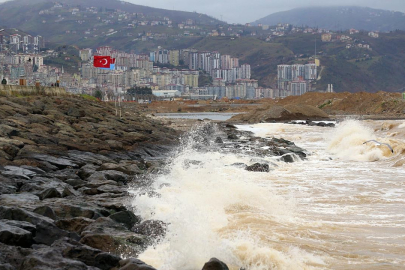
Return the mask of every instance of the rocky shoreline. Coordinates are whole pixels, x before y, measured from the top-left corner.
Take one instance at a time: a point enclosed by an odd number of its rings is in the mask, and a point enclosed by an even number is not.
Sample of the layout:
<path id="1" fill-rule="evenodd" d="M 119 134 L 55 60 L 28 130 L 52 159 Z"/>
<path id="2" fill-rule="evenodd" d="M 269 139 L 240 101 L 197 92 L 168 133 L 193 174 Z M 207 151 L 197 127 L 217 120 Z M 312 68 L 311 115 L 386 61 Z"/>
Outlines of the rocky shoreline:
<path id="1" fill-rule="evenodd" d="M 122 112 L 122 118 L 117 115 L 114 106 L 77 97 L 28 97 L 22 98 L 0 97 L 0 270 L 25 269 L 151 269 L 155 269 L 136 259 L 137 255 L 165 232 L 165 224 L 155 220 L 143 220 L 134 214 L 131 204 L 130 188 L 141 188 L 148 185 L 149 176 L 163 169 L 167 158 L 179 143 L 179 135 L 186 129 L 183 122 L 178 131 L 167 127 L 170 123 L 163 124 L 157 120 L 146 117 L 134 109 Z M 286 140 L 273 138 L 269 139 L 255 138 L 251 133 L 239 131 L 232 124 L 220 123 L 216 125 L 198 120 L 201 124 L 198 131 L 191 134 L 195 146 L 207 151 L 211 147 L 225 152 L 250 150 L 257 158 L 250 164 L 234 164 L 253 172 L 269 172 L 275 164 L 270 164 L 260 160 L 260 156 L 278 156 L 282 162 L 290 162 L 305 158 L 307 154 L 305 150 Z M 222 261 L 212 258 L 202 269 L 229 269 Z"/>
<path id="2" fill-rule="evenodd" d="M 113 106 L 76 97 L 42 97 L 8 98 L 2 97 L 0 101 L 0 269 L 155 269 L 135 259 L 122 260 L 124 258 L 134 258 L 150 241 L 156 226 L 153 222 L 140 220 L 129 207 L 128 185 L 141 185 L 140 176 L 159 170 L 167 154 L 178 142 L 179 133 L 134 111 L 123 112 L 121 117 L 117 116 Z"/>

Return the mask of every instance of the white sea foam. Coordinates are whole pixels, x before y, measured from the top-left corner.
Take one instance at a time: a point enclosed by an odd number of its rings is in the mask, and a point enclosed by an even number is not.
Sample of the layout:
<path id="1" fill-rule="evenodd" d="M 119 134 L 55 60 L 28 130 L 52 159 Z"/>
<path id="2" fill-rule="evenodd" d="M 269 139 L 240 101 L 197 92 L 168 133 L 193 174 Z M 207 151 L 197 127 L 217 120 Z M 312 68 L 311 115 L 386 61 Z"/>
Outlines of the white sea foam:
<path id="1" fill-rule="evenodd" d="M 349 120 L 340 124 L 338 128 L 331 132 L 328 148 L 329 151 L 339 157 L 347 160 L 360 161 L 377 161 L 385 158 L 390 155 L 390 150 L 385 146 L 381 147 L 374 143 L 373 142 L 364 144 L 367 141 L 372 140 L 376 140 L 377 138 L 372 129 L 363 125 L 360 121 L 354 120 Z"/>
<path id="2" fill-rule="evenodd" d="M 405 263 L 405 246 L 401 237 L 405 235 L 403 205 L 405 172 L 400 168 L 392 168 L 389 162 L 392 154 L 382 147 L 374 144 L 364 146 L 363 142 L 372 139 L 390 143 L 399 154 L 403 142 L 383 139 L 384 133 L 378 133 L 358 121 L 345 121 L 335 128 L 331 128 L 278 124 L 262 124 L 237 127 L 264 137 L 282 137 L 296 142 L 298 146 L 306 148 L 311 154 L 307 160 L 290 164 L 279 162 L 271 173 L 251 173 L 231 164 L 252 162 L 252 157 L 241 154 L 196 151 L 188 146 L 175 156 L 168 167 L 170 173 L 156 177 L 152 189 L 159 194 L 155 196 L 138 193 L 133 202 L 137 213 L 145 219 L 161 220 L 168 224 L 166 236 L 140 255 L 141 259 L 161 270 L 187 269 L 201 269 L 202 265 L 212 257 L 216 257 L 228 264 L 232 270 L 238 270 L 242 267 L 250 270 L 285 269 L 358 269 L 357 265 L 367 265 L 369 269 L 379 269 L 381 261 L 395 269 Z M 369 235 L 376 235 L 393 239 L 394 246 Z M 270 162 L 275 159 L 263 157 Z"/>
<path id="3" fill-rule="evenodd" d="M 236 269 L 243 267 L 254 270 L 268 269 L 269 265 L 274 265 L 281 269 L 309 269 L 306 263 L 318 264 L 322 263 L 321 259 L 294 248 L 283 251 L 279 251 L 269 246 L 261 244 L 254 234 L 249 232 L 248 226 L 235 227 L 231 221 L 239 217 L 241 212 L 248 213 L 244 220 L 258 217 L 273 222 L 294 223 L 294 203 L 273 193 L 269 188 L 259 185 L 266 173 L 252 173 L 240 168 L 230 165 L 237 162 L 248 162 L 251 158 L 232 154 L 208 153 L 198 152 L 191 149 L 186 149 L 171 161 L 169 174 L 157 177 L 152 188 L 160 194 L 153 196 L 138 194 L 135 198 L 133 204 L 137 209 L 137 213 L 145 219 L 156 219 L 168 223 L 166 237 L 140 255 L 141 259 L 162 270 L 187 269 L 199 269 L 210 257 L 217 257 Z M 198 161 L 193 165 L 190 160 Z"/>

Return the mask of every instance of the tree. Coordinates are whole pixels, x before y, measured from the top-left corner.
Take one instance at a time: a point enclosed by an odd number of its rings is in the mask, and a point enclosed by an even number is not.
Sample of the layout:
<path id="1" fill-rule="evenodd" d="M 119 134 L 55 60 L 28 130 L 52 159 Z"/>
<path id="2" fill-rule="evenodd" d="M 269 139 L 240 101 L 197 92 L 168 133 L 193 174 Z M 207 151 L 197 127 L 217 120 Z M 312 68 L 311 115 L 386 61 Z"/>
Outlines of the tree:
<path id="1" fill-rule="evenodd" d="M 97 89 L 96 90 L 94 94 L 94 98 L 95 97 L 101 100 L 102 98 L 102 94 L 101 90 Z"/>

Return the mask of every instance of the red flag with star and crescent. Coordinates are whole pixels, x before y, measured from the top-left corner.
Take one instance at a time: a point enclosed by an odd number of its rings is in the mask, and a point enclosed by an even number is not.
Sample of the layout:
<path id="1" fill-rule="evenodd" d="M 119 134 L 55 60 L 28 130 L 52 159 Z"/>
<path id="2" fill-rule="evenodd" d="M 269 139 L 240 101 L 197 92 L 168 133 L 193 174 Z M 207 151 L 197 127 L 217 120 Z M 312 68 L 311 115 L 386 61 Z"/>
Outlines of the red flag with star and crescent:
<path id="1" fill-rule="evenodd" d="M 112 62 L 110 56 L 94 56 L 94 60 L 93 65 L 95 67 L 101 68 L 105 68 L 109 69 Z"/>

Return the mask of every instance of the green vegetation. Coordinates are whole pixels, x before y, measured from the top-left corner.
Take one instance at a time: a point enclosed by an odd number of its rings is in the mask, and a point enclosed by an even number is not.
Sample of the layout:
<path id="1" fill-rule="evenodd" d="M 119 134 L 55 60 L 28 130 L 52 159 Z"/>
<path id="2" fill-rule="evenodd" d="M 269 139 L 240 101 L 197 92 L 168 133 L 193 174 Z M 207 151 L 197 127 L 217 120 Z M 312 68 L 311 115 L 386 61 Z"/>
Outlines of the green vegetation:
<path id="1" fill-rule="evenodd" d="M 328 101 L 318 106 L 319 109 L 323 109 L 324 107 L 329 105 L 332 104 L 332 100 L 328 100 Z"/>
<path id="2" fill-rule="evenodd" d="M 95 101 L 99 101 L 99 99 L 97 97 L 85 94 L 83 94 L 79 95 L 83 98 L 87 100 Z"/>

